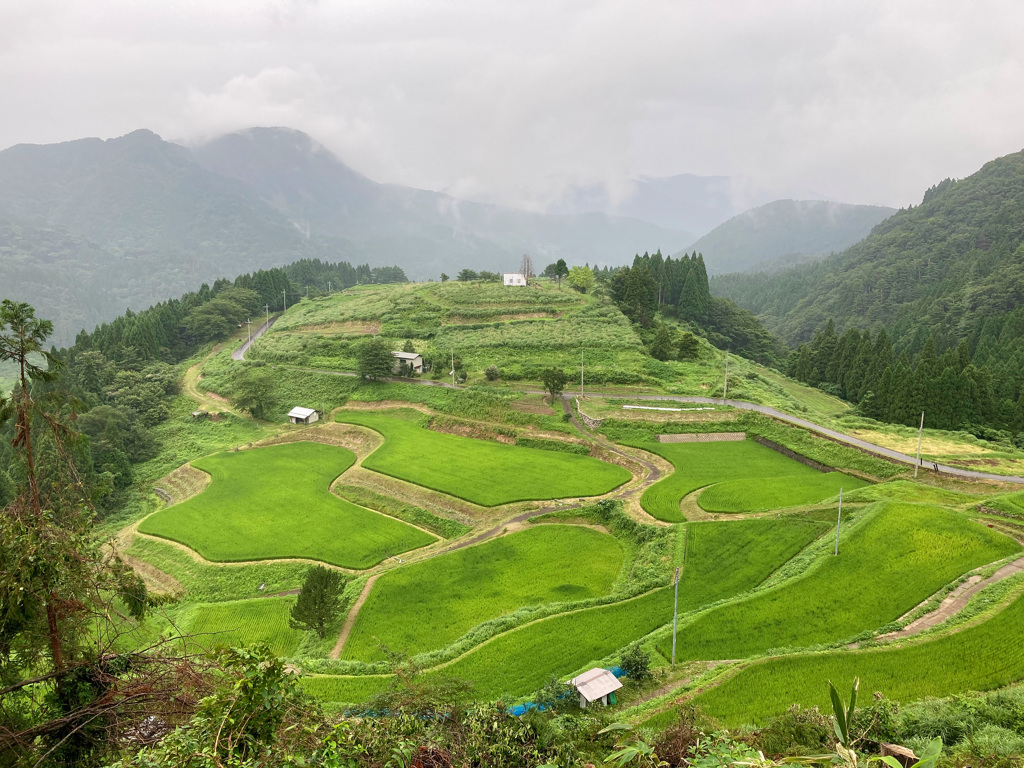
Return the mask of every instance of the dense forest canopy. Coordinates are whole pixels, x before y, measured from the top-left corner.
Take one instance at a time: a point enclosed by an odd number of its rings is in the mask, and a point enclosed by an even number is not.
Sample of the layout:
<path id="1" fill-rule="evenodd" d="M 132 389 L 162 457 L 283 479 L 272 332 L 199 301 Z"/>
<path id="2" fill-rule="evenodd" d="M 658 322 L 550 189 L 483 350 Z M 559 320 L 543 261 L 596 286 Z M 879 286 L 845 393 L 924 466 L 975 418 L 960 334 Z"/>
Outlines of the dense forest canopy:
<path id="1" fill-rule="evenodd" d="M 1024 156 L 1024 151 L 992 161 L 972 176 L 958 181 L 947 179 L 927 191 L 921 205 L 900 212 L 878 226 L 866 240 L 818 264 L 774 274 L 730 275 L 713 278 L 710 285 L 716 294 L 729 297 L 756 314 L 767 327 L 791 343 L 811 342 L 794 355 L 789 371 L 800 380 L 829 388 L 856 403 L 871 395 L 864 414 L 899 423 L 913 423 L 923 409 L 934 415 L 933 426 L 984 432 L 985 428 L 1013 432 L 1022 429 L 1018 415 L 1024 367 Z M 873 344 L 892 349 L 870 361 L 859 350 Z M 853 367 L 854 386 L 847 384 L 848 366 Z M 873 372 L 872 376 L 853 360 L 859 358 Z"/>

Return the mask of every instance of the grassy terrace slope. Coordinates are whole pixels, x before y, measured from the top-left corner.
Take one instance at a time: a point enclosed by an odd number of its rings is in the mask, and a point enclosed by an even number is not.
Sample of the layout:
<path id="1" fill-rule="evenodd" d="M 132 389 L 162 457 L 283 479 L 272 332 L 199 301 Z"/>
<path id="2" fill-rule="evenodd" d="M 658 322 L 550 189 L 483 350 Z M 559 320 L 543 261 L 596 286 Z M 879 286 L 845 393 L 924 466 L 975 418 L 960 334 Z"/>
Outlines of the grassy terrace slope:
<path id="1" fill-rule="evenodd" d="M 385 474 L 485 506 L 495 506 L 516 501 L 602 495 L 628 481 L 632 475 L 623 468 L 586 456 L 510 445 L 436 432 L 420 427 L 408 418 L 419 418 L 419 413 L 390 414 L 347 412 L 337 414 L 337 421 L 364 426 L 379 432 L 385 437 L 385 442 L 362 462 L 365 468 Z"/>
<path id="2" fill-rule="evenodd" d="M 938 507 L 882 503 L 842 543 L 838 557 L 823 551 L 819 567 L 795 581 L 710 612 L 681 628 L 677 656 L 684 659 L 740 659 L 778 648 L 799 648 L 840 641 L 891 622 L 964 572 L 1018 551 L 1021 547 L 1009 538 Z M 664 653 L 669 646 L 664 643 L 658 647 Z"/>
<path id="3" fill-rule="evenodd" d="M 139 527 L 140 532 L 170 539 L 189 546 L 210 561 L 237 561 L 283 558 L 308 558 L 351 568 L 368 568 L 389 556 L 430 544 L 435 538 L 411 526 L 337 498 L 329 490 L 332 481 L 355 462 L 355 455 L 342 448 L 310 442 L 298 442 L 243 451 L 220 453 L 192 462 L 214 478 L 208 488 L 194 498 L 160 511 L 145 519 Z"/>
<path id="4" fill-rule="evenodd" d="M 679 507 L 681 498 L 702 487 L 728 480 L 790 477 L 791 483 L 813 478 L 821 474 L 815 470 L 750 440 L 741 442 L 701 443 L 661 443 L 653 442 L 631 443 L 637 447 L 660 455 L 674 465 L 674 472 L 648 488 L 641 497 L 641 505 L 650 515 L 665 521 L 676 522 L 684 519 Z"/>
<path id="5" fill-rule="evenodd" d="M 861 692 L 881 692 L 888 698 L 903 702 L 930 697 L 942 697 L 968 690 L 990 690 L 1024 679 L 1024 645 L 1017 640 L 1024 621 L 1024 597 L 1018 597 L 1012 604 L 987 621 L 947 636 L 898 648 L 795 656 L 769 660 L 752 666 L 697 698 L 697 703 L 710 714 L 730 726 L 762 720 L 782 712 L 795 702 L 807 706 L 815 705 L 828 710 L 827 680 L 846 685 L 857 675 L 861 678 Z"/>
<path id="6" fill-rule="evenodd" d="M 479 697 L 522 696 L 531 693 L 555 674 L 566 675 L 671 622 L 673 597 L 670 588 L 662 588 L 633 599 L 546 618 L 500 635 L 445 667 L 445 673 L 473 681 Z M 680 610 L 681 614 L 754 588 L 826 529 L 827 525 L 791 517 L 780 519 L 763 519 L 689 524 L 686 561 L 680 583 Z M 325 699 L 337 701 L 361 701 L 386 684 L 388 677 L 316 677 L 303 682 L 310 691 Z"/>
<path id="7" fill-rule="evenodd" d="M 380 577 L 363 607 L 344 650 L 343 658 L 371 661 L 386 658 L 378 643 L 411 655 L 445 646 L 479 623 L 522 607 L 545 603 L 583 600 L 608 593 L 621 567 L 624 553 L 617 539 L 592 529 L 572 526 L 544 525 L 389 572 Z"/>
<path id="8" fill-rule="evenodd" d="M 368 334 L 380 334 L 400 349 L 406 339 L 412 340 L 417 350 L 431 359 L 446 359 L 453 349 L 473 379 L 482 379 L 485 367 L 497 364 L 506 380 L 536 379 L 541 369 L 553 366 L 572 368 L 579 366 L 580 340 L 585 339 L 592 356 L 587 362 L 595 382 L 642 383 L 647 360 L 642 344 L 626 318 L 615 307 L 594 296 L 581 294 L 563 285 L 561 292 L 549 281 L 539 281 L 529 288 L 511 288 L 497 284 L 456 282 L 361 286 L 314 301 L 304 301 L 283 316 L 253 350 L 252 359 L 336 370 L 352 370 L 356 368 L 357 340 Z"/>

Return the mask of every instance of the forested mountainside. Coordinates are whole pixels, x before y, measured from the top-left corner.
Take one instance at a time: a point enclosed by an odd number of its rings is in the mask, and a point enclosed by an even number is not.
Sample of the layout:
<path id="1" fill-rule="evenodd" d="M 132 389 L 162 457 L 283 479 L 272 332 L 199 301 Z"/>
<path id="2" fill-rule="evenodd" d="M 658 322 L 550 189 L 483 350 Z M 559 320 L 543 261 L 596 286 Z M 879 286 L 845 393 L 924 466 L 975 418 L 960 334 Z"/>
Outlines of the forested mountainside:
<path id="1" fill-rule="evenodd" d="M 888 329 L 897 347 L 915 354 L 934 333 L 941 346 L 955 346 L 962 337 L 975 344 L 985 324 L 1024 304 L 1024 151 L 994 160 L 970 177 L 957 181 L 949 179 L 928 190 L 921 205 L 902 210 L 876 227 L 870 236 L 843 252 L 812 266 L 799 267 L 771 275 L 731 275 L 713 278 L 711 285 L 714 294 L 729 297 L 761 317 L 768 327 L 791 343 L 805 342 L 831 317 L 841 333 L 847 326 Z"/>
<path id="2" fill-rule="evenodd" d="M 1024 155 L 1024 151 L 994 160 L 973 175 L 957 182 L 949 178 L 927 191 L 920 206 L 901 211 L 875 228 L 869 238 L 818 264 L 774 274 L 730 275 L 713 278 L 710 285 L 717 295 L 731 297 L 791 343 L 813 342 L 793 355 L 790 371 L 799 379 L 826 387 L 856 402 L 871 394 L 865 413 L 885 420 L 910 423 L 924 410 L 936 414 L 937 425 L 952 429 L 982 426 L 1013 431 L 1024 427 L 1020 405 L 1024 366 Z M 880 361 L 867 367 L 854 361 L 874 348 Z M 852 369 L 858 381 L 847 382 Z M 876 372 L 864 378 L 865 369 Z"/>
<path id="3" fill-rule="evenodd" d="M 379 265 L 399 263 L 414 277 L 424 279 L 471 264 L 496 271 L 513 269 L 524 250 L 541 259 L 584 256 L 591 262 L 609 260 L 654 246 L 678 247 L 692 238 L 642 222 L 599 215 L 548 216 L 462 202 L 437 193 L 379 184 L 360 176 L 303 133 L 284 129 L 260 129 L 230 135 L 192 151 L 143 130 L 112 140 L 86 139 L 47 146 L 19 145 L 0 152 L 0 280 L 8 297 L 33 303 L 40 315 L 55 319 L 55 341 L 66 344 L 78 330 L 184 292 L 202 282 L 307 258 Z"/>
<path id="4" fill-rule="evenodd" d="M 895 209 L 879 206 L 857 205 L 811 200 L 778 200 L 749 210 L 733 217 L 702 237 L 685 250 L 703 253 L 710 274 L 775 269 L 809 261 L 843 250 L 867 236 L 874 226 L 895 213 Z"/>

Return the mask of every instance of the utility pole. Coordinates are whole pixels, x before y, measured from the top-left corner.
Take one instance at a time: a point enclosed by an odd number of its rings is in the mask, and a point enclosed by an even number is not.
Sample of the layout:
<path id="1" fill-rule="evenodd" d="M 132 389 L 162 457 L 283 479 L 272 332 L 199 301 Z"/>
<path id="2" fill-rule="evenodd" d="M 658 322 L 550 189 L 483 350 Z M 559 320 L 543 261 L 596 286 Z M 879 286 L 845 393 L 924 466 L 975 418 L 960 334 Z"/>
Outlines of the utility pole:
<path id="1" fill-rule="evenodd" d="M 331 282 L 329 279 L 328 284 L 328 293 L 330 293 L 332 289 L 331 288 Z"/>
<path id="2" fill-rule="evenodd" d="M 923 432 L 923 428 L 925 412 L 922 411 L 919 430 L 919 437 L 917 449 L 917 459 L 915 463 L 915 469 L 914 478 L 916 479 L 918 475 L 918 471 L 921 461 L 921 452 Z"/>
<path id="3" fill-rule="evenodd" d="M 674 602 L 673 625 L 672 654 L 671 662 L 674 667 L 676 660 L 676 643 L 677 629 L 678 607 L 678 589 L 679 583 L 680 569 L 678 566 L 675 570 L 675 593 Z"/>
<path id="4" fill-rule="evenodd" d="M 454 353 L 452 349 L 451 358 L 451 367 L 450 374 L 452 378 L 452 383 L 453 389 L 455 386 L 455 378 L 454 357 Z"/>
<path id="5" fill-rule="evenodd" d="M 725 355 L 725 374 L 723 392 L 723 401 L 727 399 L 728 377 L 728 352 Z"/>
<path id="6" fill-rule="evenodd" d="M 283 311 L 286 311 L 287 307 L 286 302 L 286 289 L 283 289 L 282 293 L 283 297 Z"/>
<path id="7" fill-rule="evenodd" d="M 248 341 L 251 345 L 252 337 L 251 326 L 252 324 L 251 317 L 246 322 L 248 333 Z"/>
<path id="8" fill-rule="evenodd" d="M 265 304 L 266 318 L 266 323 L 269 327 L 269 304 Z"/>
<path id="9" fill-rule="evenodd" d="M 834 553 L 837 557 L 839 546 L 839 538 L 841 521 L 842 499 L 843 490 L 841 486 L 839 494 L 839 505 L 837 521 L 837 530 L 836 534 L 835 551 Z"/>
<path id="10" fill-rule="evenodd" d="M 581 347 L 581 382 L 580 397 L 582 398 L 584 395 L 584 351 Z"/>

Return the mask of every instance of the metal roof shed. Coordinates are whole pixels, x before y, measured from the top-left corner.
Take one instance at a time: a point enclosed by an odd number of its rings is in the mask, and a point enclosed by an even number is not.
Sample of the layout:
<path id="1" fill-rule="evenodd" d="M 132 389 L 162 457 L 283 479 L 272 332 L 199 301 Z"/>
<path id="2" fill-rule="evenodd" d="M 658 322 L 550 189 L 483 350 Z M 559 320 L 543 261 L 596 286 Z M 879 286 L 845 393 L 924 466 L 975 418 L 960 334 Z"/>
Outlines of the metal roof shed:
<path id="1" fill-rule="evenodd" d="M 570 680 L 568 684 L 575 688 L 580 696 L 580 708 L 586 708 L 587 704 L 599 701 L 606 706 L 609 704 L 609 696 L 615 691 L 623 687 L 621 683 L 610 670 L 600 668 L 594 668 Z"/>
<path id="2" fill-rule="evenodd" d="M 291 423 L 300 424 L 310 424 L 317 421 L 319 417 L 316 410 L 302 407 L 295 407 L 287 414 Z"/>

